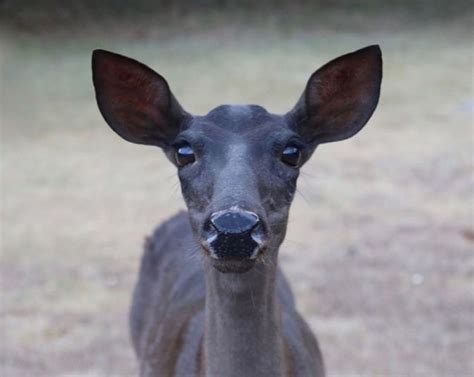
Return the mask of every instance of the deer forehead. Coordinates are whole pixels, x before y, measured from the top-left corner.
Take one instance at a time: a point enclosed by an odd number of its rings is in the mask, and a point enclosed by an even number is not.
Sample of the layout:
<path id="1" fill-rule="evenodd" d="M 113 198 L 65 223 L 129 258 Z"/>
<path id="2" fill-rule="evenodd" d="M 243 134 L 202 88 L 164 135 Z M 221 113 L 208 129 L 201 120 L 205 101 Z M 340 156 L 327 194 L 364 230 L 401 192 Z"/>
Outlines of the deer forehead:
<path id="1" fill-rule="evenodd" d="M 275 142 L 286 138 L 291 134 L 291 130 L 287 127 L 283 116 L 268 113 L 264 108 L 256 105 L 221 105 L 204 116 L 195 116 L 181 136 L 189 142 L 206 150 L 215 152 L 226 158 L 243 156 L 258 155 L 270 148 Z"/>
<path id="2" fill-rule="evenodd" d="M 262 129 L 265 125 L 279 123 L 281 117 L 270 113 L 262 107 L 257 105 L 220 105 L 212 110 L 205 116 L 196 117 L 196 125 L 203 124 L 214 129 L 218 128 L 226 132 L 241 135 L 254 132 Z"/>

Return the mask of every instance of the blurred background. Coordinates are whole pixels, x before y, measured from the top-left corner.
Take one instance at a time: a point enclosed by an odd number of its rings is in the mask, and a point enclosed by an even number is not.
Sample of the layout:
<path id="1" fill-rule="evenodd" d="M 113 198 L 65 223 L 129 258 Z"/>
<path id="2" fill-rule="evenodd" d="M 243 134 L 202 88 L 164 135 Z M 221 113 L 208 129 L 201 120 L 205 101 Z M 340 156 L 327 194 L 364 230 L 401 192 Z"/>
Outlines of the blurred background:
<path id="1" fill-rule="evenodd" d="M 175 172 L 159 149 L 125 143 L 106 126 L 96 106 L 91 79 L 90 60 L 92 49 L 104 48 L 138 59 L 164 75 L 179 100 L 188 111 L 201 115 L 221 103 L 257 103 L 278 114 L 293 107 L 311 73 L 329 59 L 371 44 L 380 43 L 384 58 L 384 77 L 380 105 L 366 128 L 351 140 L 321 146 L 304 168 L 290 218 L 289 231 L 281 253 L 281 265 L 291 281 L 299 308 L 319 338 L 329 376 L 421 377 L 474 376 L 474 341 L 473 116 L 473 2 L 465 1 L 422 0 L 382 2 L 374 0 L 262 1 L 116 1 L 0 1 L 1 115 L 1 279 L 0 376 L 135 376 L 137 369 L 128 334 L 127 314 L 144 238 L 158 224 L 184 206 Z"/>

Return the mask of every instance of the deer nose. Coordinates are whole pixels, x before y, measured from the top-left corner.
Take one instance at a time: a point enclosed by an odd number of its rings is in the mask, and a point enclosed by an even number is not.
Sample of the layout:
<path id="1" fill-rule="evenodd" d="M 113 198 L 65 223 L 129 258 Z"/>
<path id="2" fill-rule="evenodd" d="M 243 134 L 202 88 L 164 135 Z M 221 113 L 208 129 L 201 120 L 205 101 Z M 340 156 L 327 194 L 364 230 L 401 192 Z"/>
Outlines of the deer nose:
<path id="1" fill-rule="evenodd" d="M 207 242 L 211 250 L 211 255 L 213 258 L 227 260 L 225 259 L 237 260 L 254 259 L 262 243 L 262 227 L 259 225 L 260 221 L 259 216 L 252 212 L 239 209 L 220 211 L 212 214 L 209 220 L 209 231 L 207 234 Z"/>
<path id="2" fill-rule="evenodd" d="M 255 213 L 247 211 L 241 210 L 230 210 L 226 211 L 223 211 L 213 214 L 210 219 L 211 224 L 216 231 L 220 233 L 227 234 L 238 234 L 248 232 L 255 228 L 259 222 L 259 217 Z"/>

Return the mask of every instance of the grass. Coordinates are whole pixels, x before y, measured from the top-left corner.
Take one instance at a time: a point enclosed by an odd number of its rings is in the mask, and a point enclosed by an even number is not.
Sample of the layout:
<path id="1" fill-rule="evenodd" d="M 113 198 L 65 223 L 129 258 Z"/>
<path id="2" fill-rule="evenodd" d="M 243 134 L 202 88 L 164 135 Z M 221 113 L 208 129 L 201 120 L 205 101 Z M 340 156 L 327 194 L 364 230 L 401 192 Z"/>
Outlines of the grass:
<path id="1" fill-rule="evenodd" d="M 1 47 L 2 199 L 1 316 L 2 347 L 0 358 L 3 376 L 133 376 L 137 367 L 129 344 L 126 319 L 130 294 L 135 280 L 143 237 L 155 226 L 183 206 L 175 173 L 159 150 L 124 143 L 106 127 L 95 105 L 90 74 L 90 53 L 93 48 L 106 48 L 138 59 L 165 75 L 179 101 L 191 112 L 204 113 L 221 103 L 258 103 L 275 112 L 285 112 L 294 104 L 311 72 L 331 58 L 369 44 L 380 43 L 384 54 L 384 81 L 380 106 L 366 129 L 350 141 L 322 146 L 302 172 L 281 262 L 291 281 L 301 309 L 320 338 L 330 376 L 468 376 L 474 372 L 472 357 L 474 261 L 472 257 L 473 198 L 472 61 L 471 21 L 464 15 L 418 24 L 403 13 L 346 14 L 340 8 L 308 21 L 310 14 L 291 15 L 286 23 L 276 14 L 263 21 L 225 14 L 185 18 L 185 26 L 155 25 L 153 17 L 119 24 L 112 20 L 92 21 L 89 29 L 74 27 L 53 33 L 4 28 Z"/>

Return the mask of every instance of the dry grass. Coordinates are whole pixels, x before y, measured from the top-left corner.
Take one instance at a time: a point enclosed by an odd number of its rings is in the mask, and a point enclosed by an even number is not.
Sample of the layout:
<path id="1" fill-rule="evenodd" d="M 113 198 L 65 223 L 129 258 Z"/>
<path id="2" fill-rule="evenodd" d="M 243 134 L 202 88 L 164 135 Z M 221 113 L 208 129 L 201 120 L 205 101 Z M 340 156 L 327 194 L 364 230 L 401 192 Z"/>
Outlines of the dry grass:
<path id="1" fill-rule="evenodd" d="M 474 302 L 473 213 L 472 44 L 469 20 L 457 19 L 415 27 L 386 16 L 340 29 L 320 23 L 283 29 L 271 24 L 242 28 L 237 25 L 192 26 L 192 34 L 150 25 L 108 33 L 102 30 L 60 38 L 4 34 L 2 48 L 2 225 L 1 376 L 135 376 L 135 362 L 128 339 L 126 316 L 144 235 L 183 205 L 174 172 L 159 150 L 127 144 L 114 135 L 102 121 L 94 101 L 89 67 L 90 51 L 100 46 L 140 59 L 167 77 L 180 102 L 191 112 L 202 113 L 221 103 L 259 103 L 276 112 L 284 112 L 294 104 L 312 70 L 332 57 L 374 43 L 381 43 L 385 60 L 383 92 L 379 109 L 365 130 L 350 141 L 321 147 L 302 173 L 281 262 L 291 281 L 301 309 L 320 338 L 329 376 L 451 376 L 466 377 L 474 374 Z"/>

